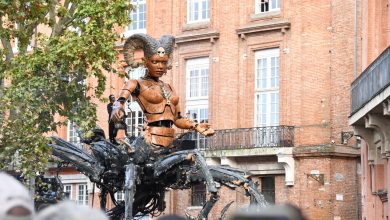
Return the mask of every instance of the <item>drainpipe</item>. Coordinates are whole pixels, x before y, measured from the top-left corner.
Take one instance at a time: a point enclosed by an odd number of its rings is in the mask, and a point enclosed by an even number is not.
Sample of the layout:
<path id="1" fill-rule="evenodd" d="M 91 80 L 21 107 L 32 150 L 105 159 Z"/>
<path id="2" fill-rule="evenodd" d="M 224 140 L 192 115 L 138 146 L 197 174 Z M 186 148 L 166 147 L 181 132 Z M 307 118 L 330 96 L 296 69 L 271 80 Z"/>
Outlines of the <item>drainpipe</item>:
<path id="1" fill-rule="evenodd" d="M 359 189 L 358 185 L 359 181 L 358 183 L 359 178 L 358 174 L 358 170 L 360 159 L 360 157 L 358 157 L 356 158 L 355 177 L 355 190 L 356 196 L 355 194 L 356 198 L 355 202 L 356 208 L 355 206 L 356 214 L 357 219 L 361 219 L 360 212 L 359 200 L 362 198 L 359 198 Z"/>
<path id="2" fill-rule="evenodd" d="M 355 0 L 354 20 L 354 79 L 356 79 L 357 75 L 357 35 L 358 23 L 357 19 L 358 15 L 357 16 L 358 6 L 358 0 Z"/>
<path id="3" fill-rule="evenodd" d="M 354 79 L 358 78 L 357 77 L 357 42 L 358 22 L 358 0 L 355 0 L 354 19 Z M 359 187 L 358 185 L 359 181 L 358 168 L 360 160 L 360 156 L 356 158 L 355 177 L 355 190 L 356 196 L 355 205 L 356 215 L 357 219 L 361 219 L 359 201 L 362 198 L 359 198 Z"/>

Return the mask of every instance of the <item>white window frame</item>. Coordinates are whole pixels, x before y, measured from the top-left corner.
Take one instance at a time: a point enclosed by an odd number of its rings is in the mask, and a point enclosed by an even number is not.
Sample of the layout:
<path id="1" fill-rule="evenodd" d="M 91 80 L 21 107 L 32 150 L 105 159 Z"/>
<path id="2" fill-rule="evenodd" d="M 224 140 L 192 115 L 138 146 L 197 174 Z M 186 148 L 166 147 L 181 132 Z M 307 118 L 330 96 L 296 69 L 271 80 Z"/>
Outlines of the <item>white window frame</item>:
<path id="1" fill-rule="evenodd" d="M 115 200 L 118 202 L 126 200 L 125 199 L 125 195 L 124 191 L 118 191 L 113 195 L 115 196 Z"/>
<path id="2" fill-rule="evenodd" d="M 209 120 L 209 108 L 208 108 L 210 84 L 210 64 L 209 57 L 201 57 L 199 58 L 195 58 L 186 60 L 186 114 L 192 111 L 196 111 L 196 118 L 193 118 L 193 115 L 188 115 L 187 117 L 193 120 L 197 120 L 199 123 L 203 120 Z M 198 78 L 197 90 L 199 95 L 192 98 L 190 94 L 191 92 L 191 77 L 190 75 L 192 70 L 198 70 L 198 74 L 200 74 Z M 197 148 L 204 148 L 208 142 L 203 135 L 196 133 L 193 137 L 197 142 Z M 207 83 L 206 90 L 204 90 L 206 88 L 202 88 L 202 71 L 205 73 L 207 72 L 207 79 L 203 81 Z M 201 110 L 204 110 L 207 109 L 207 115 L 201 118 Z M 202 90 L 207 92 L 204 94 L 201 93 Z"/>
<path id="3" fill-rule="evenodd" d="M 189 117 L 190 119 L 195 120 L 199 122 L 203 122 L 202 121 L 207 123 L 208 119 L 208 105 L 206 104 L 195 105 L 191 105 L 191 102 L 189 106 L 188 104 L 186 107 L 187 108 L 185 113 L 190 113 Z M 207 113 L 206 117 L 202 117 L 201 119 L 201 110 L 206 110 L 207 112 Z M 189 112 L 194 112 L 192 111 L 196 111 L 195 114 L 196 114 L 196 118 L 193 117 L 193 116 L 194 115 Z M 205 120 L 207 121 L 204 121 Z"/>
<path id="4" fill-rule="evenodd" d="M 67 129 L 67 141 L 68 141 L 77 146 L 81 148 L 82 148 L 82 144 L 80 140 L 80 137 L 78 136 L 77 129 L 72 121 L 68 120 Z M 71 135 L 72 134 L 74 135 Z"/>
<path id="5" fill-rule="evenodd" d="M 268 0 L 269 4 L 269 6 L 268 11 L 261 11 L 261 4 L 262 0 L 256 0 L 255 3 L 255 13 L 258 14 L 270 12 L 276 11 L 280 11 L 280 7 L 281 3 L 282 0 Z"/>
<path id="6" fill-rule="evenodd" d="M 141 133 L 144 123 L 144 114 L 137 102 L 129 100 L 126 104 L 126 108 L 125 109 L 127 117 L 126 119 L 127 131 L 128 135 L 138 137 Z"/>
<path id="7" fill-rule="evenodd" d="M 130 24 L 126 27 L 126 30 L 124 34 L 125 37 L 128 37 L 133 34 L 138 33 L 146 33 L 147 15 L 147 9 L 146 0 L 129 0 L 132 5 L 133 3 L 134 7 L 135 7 L 133 11 L 131 11 L 129 15 L 132 20 Z M 139 28 L 140 20 L 139 21 L 141 13 L 138 11 L 139 9 L 143 4 L 145 7 L 145 27 L 143 28 Z M 138 18 L 135 20 L 136 24 L 136 26 L 137 27 L 133 28 L 134 22 L 133 16 L 135 16 Z"/>
<path id="8" fill-rule="evenodd" d="M 142 128 L 144 124 L 144 114 L 139 104 L 130 97 L 126 103 L 125 110 L 127 116 L 126 120 L 127 130 L 128 135 L 138 137 L 141 133 L 140 127 L 141 128 Z M 145 70 L 147 70 L 143 67 L 139 67 L 135 69 L 128 69 L 127 71 L 128 75 L 128 79 L 125 80 L 127 80 L 132 79 L 137 80 L 141 78 L 141 77 L 145 75 Z"/>
<path id="9" fill-rule="evenodd" d="M 88 187 L 87 183 L 82 183 L 84 184 L 77 184 L 76 199 L 76 203 L 80 205 L 88 205 L 88 198 L 89 200 L 88 191 Z M 80 198 L 80 187 L 84 188 L 83 189 L 83 195 L 81 195 L 82 199 L 81 201 Z"/>
<path id="10" fill-rule="evenodd" d="M 208 123 L 209 118 L 208 115 L 208 111 L 209 111 L 207 102 L 209 101 L 207 100 L 202 101 L 204 102 L 195 101 L 191 101 L 187 102 L 186 109 L 186 113 L 189 113 L 188 118 L 192 120 L 196 120 L 199 123 Z M 196 132 L 197 133 L 193 134 L 192 139 L 196 140 L 198 150 L 199 149 L 205 149 L 207 144 L 207 140 L 206 137 Z M 205 117 L 201 117 L 201 110 L 206 110 L 207 112 L 206 116 Z M 194 118 L 194 115 L 190 113 L 194 111 L 196 111 L 196 118 Z"/>
<path id="11" fill-rule="evenodd" d="M 200 58 L 188 59 L 186 62 L 186 99 L 188 103 L 188 101 L 203 100 L 208 99 L 209 94 L 210 70 L 209 57 L 202 57 Z M 191 79 L 190 72 L 197 70 L 199 75 L 198 79 L 199 79 L 197 88 L 198 94 L 197 96 L 191 96 Z M 202 94 L 202 71 L 207 69 L 207 89 L 206 94 Z"/>
<path id="12" fill-rule="evenodd" d="M 254 127 L 274 126 L 279 126 L 280 104 L 279 90 L 280 76 L 280 48 L 274 48 L 272 49 L 260 50 L 255 52 L 255 87 L 254 108 L 255 112 L 254 117 Z M 260 102 L 265 104 L 265 113 L 259 108 L 261 107 Z M 265 68 L 260 69 L 259 63 L 263 61 L 263 66 L 265 63 Z M 276 99 L 277 103 L 271 101 L 272 96 Z M 262 102 L 264 97 L 266 98 L 266 103 Z M 262 117 L 259 115 L 265 115 L 265 122 L 263 122 L 264 116 Z M 278 120 L 273 120 L 276 118 Z"/>
<path id="13" fill-rule="evenodd" d="M 63 187 L 65 194 L 67 192 L 66 188 L 69 187 L 70 187 L 69 198 L 67 199 L 72 200 L 73 199 L 72 194 L 73 187 L 72 184 L 64 184 L 63 186 L 65 187 Z"/>
<path id="14" fill-rule="evenodd" d="M 187 0 L 187 23 L 189 23 L 206 22 L 210 20 L 211 12 L 210 1 L 212 0 Z M 193 7 L 196 5 L 194 4 L 198 4 L 198 10 L 196 14 L 194 10 L 193 11 Z M 205 12 L 206 14 L 204 18 L 202 14 L 202 13 L 203 11 L 207 11 Z M 202 5 L 204 1 L 206 5 Z M 197 18 L 195 18 L 195 15 L 197 15 Z M 205 9 L 203 8 L 206 7 Z"/>

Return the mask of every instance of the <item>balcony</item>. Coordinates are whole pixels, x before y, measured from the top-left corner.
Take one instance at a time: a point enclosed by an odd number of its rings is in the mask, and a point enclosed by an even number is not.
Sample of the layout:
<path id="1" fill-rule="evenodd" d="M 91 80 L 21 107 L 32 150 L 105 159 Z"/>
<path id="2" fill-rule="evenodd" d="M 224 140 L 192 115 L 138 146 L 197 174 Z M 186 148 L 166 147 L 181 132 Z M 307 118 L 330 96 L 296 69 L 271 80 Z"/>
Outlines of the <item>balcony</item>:
<path id="1" fill-rule="evenodd" d="M 354 80 L 351 86 L 351 115 L 354 115 L 356 113 L 371 101 L 377 96 L 383 92 L 390 84 L 390 47 L 388 47 L 379 57 L 366 68 L 358 78 Z M 373 105 L 379 104 L 382 100 L 378 100 L 371 106 L 376 107 Z M 387 98 L 386 96 L 382 98 Z"/>
<path id="2" fill-rule="evenodd" d="M 275 148 L 294 147 L 294 126 L 270 126 L 266 127 L 242 128 L 232 129 L 216 130 L 215 135 L 209 137 L 205 137 L 194 132 L 188 134 L 187 139 L 195 140 L 197 145 L 198 149 L 206 151 L 221 150 L 253 149 L 258 148 Z"/>
<path id="3" fill-rule="evenodd" d="M 294 126 L 270 126 L 268 127 L 240 128 L 232 129 L 216 130 L 215 135 L 209 137 L 205 137 L 195 132 L 186 133 L 182 139 L 190 141 L 183 141 L 185 145 L 200 149 L 208 164 L 217 165 L 226 165 L 250 171 L 253 175 L 277 175 L 284 174 L 286 185 L 294 185 L 294 160 L 293 156 L 294 138 Z"/>

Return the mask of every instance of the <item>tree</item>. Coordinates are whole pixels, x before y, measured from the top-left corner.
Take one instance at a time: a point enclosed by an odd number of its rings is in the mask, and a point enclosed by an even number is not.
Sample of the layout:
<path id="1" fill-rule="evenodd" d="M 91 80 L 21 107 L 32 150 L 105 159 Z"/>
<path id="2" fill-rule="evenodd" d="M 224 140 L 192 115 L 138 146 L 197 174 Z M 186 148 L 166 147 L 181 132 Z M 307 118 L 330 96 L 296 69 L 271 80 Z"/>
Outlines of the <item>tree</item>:
<path id="1" fill-rule="evenodd" d="M 89 131 L 95 127 L 96 118 L 96 105 L 92 101 L 93 97 L 104 101 L 103 95 L 106 80 L 103 71 L 115 72 L 111 65 L 116 62 L 115 43 L 120 37 L 115 28 L 129 23 L 129 14 L 131 7 L 129 0 L 0 0 L 0 36 L 1 40 L 0 53 L 0 77 L 9 83 L 1 88 L 0 124 L 0 169 L 8 166 L 17 154 L 18 168 L 31 175 L 36 171 L 45 169 L 48 161 L 50 150 L 47 146 L 48 142 L 47 133 L 54 130 L 65 123 L 54 119 L 60 117 L 65 117 L 79 125 L 85 131 Z M 92 78 L 97 81 L 97 86 L 93 87 L 86 83 L 86 79 Z"/>

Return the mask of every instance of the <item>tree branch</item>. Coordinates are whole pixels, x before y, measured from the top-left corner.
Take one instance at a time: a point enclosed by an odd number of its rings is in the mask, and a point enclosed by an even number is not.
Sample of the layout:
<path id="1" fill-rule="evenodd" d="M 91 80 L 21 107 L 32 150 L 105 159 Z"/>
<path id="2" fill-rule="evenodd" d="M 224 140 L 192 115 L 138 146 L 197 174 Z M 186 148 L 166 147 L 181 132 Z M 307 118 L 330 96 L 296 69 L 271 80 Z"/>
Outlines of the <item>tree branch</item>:
<path id="1" fill-rule="evenodd" d="M 70 8 L 68 13 L 69 13 L 70 16 L 66 18 L 63 18 L 63 26 L 66 27 L 74 20 L 74 16 L 73 18 L 75 12 L 77 8 L 77 4 L 75 3 L 74 2 L 71 6 L 71 8 Z"/>
<path id="2" fill-rule="evenodd" d="M 56 24 L 56 20 L 55 9 L 58 2 L 56 1 L 58 0 L 51 0 L 49 3 L 49 24 L 55 25 Z"/>
<path id="3" fill-rule="evenodd" d="M 0 17 L 0 32 L 1 40 L 4 50 L 5 48 L 6 54 L 6 61 L 8 62 L 12 60 L 14 56 L 12 48 L 12 46 L 9 39 L 9 34 L 7 37 L 3 36 L 5 30 L 4 29 L 2 25 L 3 23 L 2 17 Z"/>
<path id="4" fill-rule="evenodd" d="M 64 5 L 64 6 L 67 10 L 69 8 L 70 0 L 65 0 Z"/>
<path id="5" fill-rule="evenodd" d="M 21 39 L 23 38 L 18 36 L 18 45 L 14 45 L 18 47 L 17 50 L 19 54 L 25 54 L 27 51 L 28 43 L 24 42 L 27 40 L 25 39 Z M 16 33 L 18 33 L 22 31 L 26 31 L 28 33 L 26 29 L 24 24 L 22 23 L 25 21 L 21 21 L 19 22 L 17 21 L 16 29 Z M 16 34 L 15 38 L 17 36 Z"/>
<path id="6" fill-rule="evenodd" d="M 74 19 L 74 14 L 77 8 L 78 3 L 72 3 L 66 17 L 60 17 L 53 29 L 52 35 L 51 35 L 52 37 L 55 36 L 61 35 L 62 33 Z M 64 4 L 64 7 L 68 8 L 70 3 L 68 0 L 66 0 Z"/>

